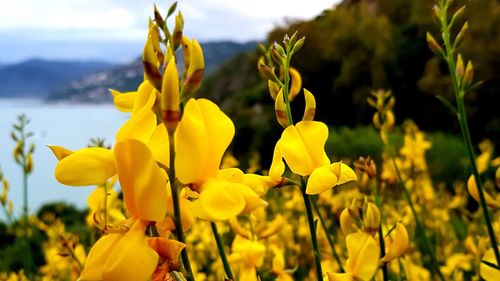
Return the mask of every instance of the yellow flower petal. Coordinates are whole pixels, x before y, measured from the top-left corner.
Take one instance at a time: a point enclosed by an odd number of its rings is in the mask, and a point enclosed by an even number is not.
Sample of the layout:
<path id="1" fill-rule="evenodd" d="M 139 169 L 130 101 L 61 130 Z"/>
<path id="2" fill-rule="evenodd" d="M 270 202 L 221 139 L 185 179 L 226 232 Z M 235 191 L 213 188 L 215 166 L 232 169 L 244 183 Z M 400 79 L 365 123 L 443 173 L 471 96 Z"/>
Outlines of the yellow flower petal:
<path id="1" fill-rule="evenodd" d="M 239 192 L 231 192 L 232 189 L 237 188 L 234 186 L 239 184 L 217 180 L 211 180 L 205 184 L 204 183 L 203 191 L 198 199 L 193 204 L 193 212 L 199 217 L 203 219 L 215 221 L 220 221 L 229 219 L 239 214 L 244 210 L 246 203 L 244 196 Z"/>
<path id="2" fill-rule="evenodd" d="M 408 234 L 406 228 L 401 223 L 397 223 L 396 227 L 394 231 L 394 238 L 390 244 L 390 245 L 386 250 L 386 255 L 380 260 L 383 262 L 388 262 L 397 258 L 404 254 L 408 246 L 409 240 Z"/>
<path id="3" fill-rule="evenodd" d="M 74 186 L 83 186 L 103 184 L 108 179 L 116 173 L 113 152 L 109 149 L 93 147 L 94 148 L 85 148 L 74 152 L 63 159 L 57 164 L 55 171 L 55 177 L 62 184 Z"/>
<path id="4" fill-rule="evenodd" d="M 156 128 L 157 122 L 156 115 L 148 108 L 144 107 L 141 111 L 131 116 L 131 117 L 118 131 L 116 137 L 117 142 L 126 139 L 135 139 L 139 140 L 144 143 L 148 141 Z"/>
<path id="5" fill-rule="evenodd" d="M 330 189 L 336 185 L 338 180 L 336 174 L 332 172 L 327 166 L 323 167 L 315 168 L 308 180 L 306 188 L 306 194 L 312 195 L 321 193 Z"/>
<path id="6" fill-rule="evenodd" d="M 85 263 L 85 266 L 80 276 L 80 280 L 84 281 L 87 280 L 102 280 L 102 273 L 106 266 L 106 262 L 110 256 L 109 255 L 123 235 L 119 234 L 110 234 L 102 237 L 94 244 L 89 253 Z"/>
<path id="7" fill-rule="evenodd" d="M 49 149 L 51 149 L 51 150 L 58 160 L 61 160 L 67 156 L 73 153 L 74 152 L 64 147 L 53 145 L 48 145 Z"/>
<path id="8" fill-rule="evenodd" d="M 357 177 L 355 173 L 350 167 L 345 164 L 341 162 L 337 162 L 330 165 L 330 170 L 334 172 L 337 176 L 338 180 L 337 185 L 339 186 L 349 182 L 357 180 Z"/>
<path id="9" fill-rule="evenodd" d="M 123 191 L 125 203 L 131 215 L 146 221 L 160 221 L 165 217 L 167 208 L 166 197 L 167 199 L 167 177 L 165 171 L 158 167 L 157 163 L 148 147 L 143 143 L 137 140 L 127 139 L 116 144 L 114 149 L 119 180 Z"/>
<path id="10" fill-rule="evenodd" d="M 165 125 L 162 123 L 160 123 L 153 132 L 147 144 L 151 151 L 155 160 L 159 162 L 168 167 L 169 167 L 170 155 L 169 143 L 168 134 Z"/>
<path id="11" fill-rule="evenodd" d="M 379 249 L 373 238 L 369 234 L 362 232 L 351 234 L 346 237 L 346 244 L 349 258 L 347 262 L 347 267 L 346 271 L 350 273 L 355 277 L 361 280 L 366 281 L 370 280 L 373 276 L 378 268 L 379 253 Z"/>
<path id="12" fill-rule="evenodd" d="M 500 270 L 491 267 L 486 264 L 482 263 L 480 265 L 480 277 L 487 281 L 494 281 L 499 279 L 500 275 Z M 484 255 L 482 260 L 484 260 L 496 265 L 498 265 L 496 261 L 495 255 L 493 249 L 494 248 L 490 248 Z"/>
<path id="13" fill-rule="evenodd" d="M 324 165 L 329 164 L 329 160 L 324 150 L 324 146 L 328 136 L 328 127 L 323 123 L 315 121 L 302 121 L 293 126 L 288 126 L 283 132 L 278 145 L 283 157 L 292 171 L 293 172 L 302 176 L 306 176 L 311 174 L 315 168 Z"/>
<path id="14" fill-rule="evenodd" d="M 140 85 L 137 91 L 136 99 L 134 101 L 134 105 L 132 110 L 132 114 L 135 114 L 144 108 L 146 108 L 151 109 L 152 107 L 155 103 L 156 99 L 156 95 L 155 90 L 152 84 L 147 80 L 144 80 Z"/>
<path id="15" fill-rule="evenodd" d="M 195 100 L 191 98 L 186 105 L 183 117 L 176 131 L 176 155 L 175 164 L 178 178 L 182 183 L 187 184 L 191 183 L 200 184 L 209 178 L 215 176 L 219 168 L 223 155 L 233 138 L 235 131 L 234 125 L 230 119 L 211 101 L 204 99 Z"/>
<path id="16" fill-rule="evenodd" d="M 352 281 L 354 280 L 353 276 L 349 273 L 327 273 L 328 279 L 328 281 Z"/>
<path id="17" fill-rule="evenodd" d="M 468 180 L 467 185 L 467 187 L 468 191 L 471 196 L 476 202 L 480 202 L 478 187 L 477 186 L 474 175 L 471 175 Z M 500 208 L 500 202 L 499 202 L 492 197 L 489 193 L 484 190 L 483 189 L 484 197 L 484 198 L 487 204 L 492 208 Z"/>
<path id="18" fill-rule="evenodd" d="M 103 280 L 120 280 L 127 281 L 148 280 L 151 276 L 156 268 L 159 257 L 155 251 L 149 247 L 144 235 L 145 225 L 142 221 L 136 221 L 132 227 L 116 244 L 116 245 L 110 253 L 103 272 Z"/>
<path id="19" fill-rule="evenodd" d="M 263 207 L 268 205 L 266 201 L 262 200 L 255 191 L 254 191 L 249 187 L 243 184 L 236 184 L 238 185 L 233 185 L 232 190 L 229 192 L 238 192 L 242 194 L 244 198 L 245 202 L 245 207 L 241 214 L 248 214 L 254 210 L 260 207 Z"/>
<path id="20" fill-rule="evenodd" d="M 131 112 L 133 108 L 137 93 L 136 91 L 123 93 L 113 89 L 109 89 L 109 90 L 113 97 L 113 101 L 116 109 L 123 112 Z"/>
<path id="21" fill-rule="evenodd" d="M 285 165 L 283 161 L 282 160 L 282 155 L 278 145 L 275 145 L 275 147 L 273 153 L 273 157 L 270 169 L 269 170 L 269 176 L 272 181 L 276 182 L 276 184 L 280 182 L 283 174 L 285 170 Z"/>

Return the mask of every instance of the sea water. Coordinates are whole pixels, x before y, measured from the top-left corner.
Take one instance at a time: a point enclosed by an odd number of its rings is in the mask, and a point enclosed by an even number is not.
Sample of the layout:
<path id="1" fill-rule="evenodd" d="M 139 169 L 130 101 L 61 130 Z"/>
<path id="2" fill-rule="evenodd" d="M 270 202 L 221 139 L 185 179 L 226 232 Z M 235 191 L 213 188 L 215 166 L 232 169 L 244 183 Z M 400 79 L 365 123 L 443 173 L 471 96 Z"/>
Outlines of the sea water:
<path id="1" fill-rule="evenodd" d="M 57 161 L 47 145 L 54 144 L 75 150 L 85 147 L 89 144 L 91 138 L 104 138 L 106 144 L 110 145 L 114 143 L 116 131 L 128 118 L 127 114 L 117 111 L 111 104 L 101 105 L 67 104 L 47 104 L 37 100 L 24 100 L 11 99 L 7 100 L 0 100 L 0 167 L 10 184 L 9 198 L 14 202 L 14 212 L 17 217 L 21 214 L 23 198 L 22 183 L 22 172 L 13 159 L 13 151 L 15 143 L 10 136 L 13 124 L 17 122 L 17 116 L 24 113 L 31 121 L 27 126 L 27 131 L 31 131 L 35 134 L 28 142 L 34 142 L 36 146 L 34 157 L 34 169 L 28 180 L 28 203 L 30 214 L 34 213 L 45 203 L 60 201 L 73 204 L 79 208 L 85 208 L 88 194 L 92 191 L 94 187 L 73 187 L 65 186 L 57 182 L 54 177 L 54 171 Z M 5 220 L 3 209 L 0 213 L 0 220 Z"/>

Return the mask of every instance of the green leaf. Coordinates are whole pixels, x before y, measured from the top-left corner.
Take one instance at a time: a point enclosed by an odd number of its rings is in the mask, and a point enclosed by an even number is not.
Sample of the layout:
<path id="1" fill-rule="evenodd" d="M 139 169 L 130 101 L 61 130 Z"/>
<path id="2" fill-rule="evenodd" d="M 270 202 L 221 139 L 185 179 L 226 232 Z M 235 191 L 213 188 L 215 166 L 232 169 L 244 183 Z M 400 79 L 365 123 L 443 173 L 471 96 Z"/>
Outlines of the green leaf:
<path id="1" fill-rule="evenodd" d="M 441 96 L 440 95 L 436 95 L 436 98 L 446 107 L 452 112 L 457 115 L 458 113 L 457 109 L 447 100 Z"/>
<path id="2" fill-rule="evenodd" d="M 168 10 L 166 18 L 168 19 L 175 11 L 177 7 L 177 3 L 179 2 L 174 2 L 170 7 Z"/>

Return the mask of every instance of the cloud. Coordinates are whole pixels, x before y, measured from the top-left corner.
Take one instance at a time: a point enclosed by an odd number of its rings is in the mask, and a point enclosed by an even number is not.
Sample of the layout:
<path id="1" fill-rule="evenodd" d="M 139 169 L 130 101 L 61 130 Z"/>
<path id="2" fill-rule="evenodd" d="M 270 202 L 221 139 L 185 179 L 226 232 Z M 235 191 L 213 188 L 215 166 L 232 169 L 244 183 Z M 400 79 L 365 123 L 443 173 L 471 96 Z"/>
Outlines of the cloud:
<path id="1" fill-rule="evenodd" d="M 0 32 L 23 33 L 47 40 L 58 40 L 66 36 L 72 39 L 82 38 L 82 40 L 107 38 L 112 39 L 133 39 L 138 40 L 143 38 L 143 34 L 147 29 L 147 18 L 152 15 L 152 7 L 154 2 L 159 2 L 158 6 L 160 11 L 167 11 L 170 1 L 135 0 L 24 0 L 22 1 L 1 1 L 0 6 Z M 310 18 L 333 5 L 337 0 L 319 0 L 309 1 L 287 0 L 243 0 L 239 1 L 229 0 L 180 0 L 179 6 L 186 18 L 186 29 L 195 37 L 207 40 L 227 39 L 246 40 L 263 38 L 266 32 L 275 25 L 283 22 L 283 17 L 300 18 Z"/>

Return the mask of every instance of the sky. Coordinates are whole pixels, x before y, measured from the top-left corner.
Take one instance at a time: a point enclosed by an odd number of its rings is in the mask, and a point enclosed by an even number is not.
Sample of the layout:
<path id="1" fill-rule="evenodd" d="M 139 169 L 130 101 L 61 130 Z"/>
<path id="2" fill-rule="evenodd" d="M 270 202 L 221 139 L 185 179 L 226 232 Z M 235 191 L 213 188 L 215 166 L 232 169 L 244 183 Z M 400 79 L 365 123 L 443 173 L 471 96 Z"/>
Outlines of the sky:
<path id="1" fill-rule="evenodd" d="M 140 54 L 143 42 L 147 35 L 147 18 L 152 16 L 153 6 L 156 1 L 159 11 L 165 14 L 172 1 L 134 0 L 0 0 L 0 64 L 18 62 L 34 57 L 48 59 L 104 60 L 111 62 L 129 62 Z M 185 34 L 202 42 L 222 40 L 231 40 L 241 42 L 264 39 L 267 32 L 277 25 L 282 25 L 286 19 L 310 19 L 335 5 L 340 0 L 179 0 L 178 8 L 182 11 L 185 21 Z"/>

